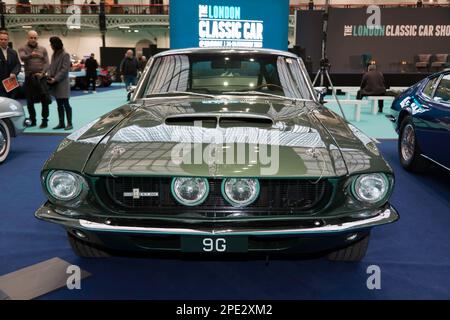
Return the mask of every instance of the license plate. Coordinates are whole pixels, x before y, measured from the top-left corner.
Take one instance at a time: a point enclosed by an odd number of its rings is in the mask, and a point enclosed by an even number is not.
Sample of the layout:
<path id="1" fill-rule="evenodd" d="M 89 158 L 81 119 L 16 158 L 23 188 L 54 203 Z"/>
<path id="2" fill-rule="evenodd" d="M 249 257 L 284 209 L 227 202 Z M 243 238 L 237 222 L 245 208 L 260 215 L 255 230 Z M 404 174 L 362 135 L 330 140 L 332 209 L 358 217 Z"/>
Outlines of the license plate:
<path id="1" fill-rule="evenodd" d="M 244 236 L 229 236 L 225 237 L 217 236 L 181 236 L 181 251 L 186 252 L 194 252 L 215 253 L 232 252 L 230 253 L 244 252 L 248 252 L 248 238 Z"/>

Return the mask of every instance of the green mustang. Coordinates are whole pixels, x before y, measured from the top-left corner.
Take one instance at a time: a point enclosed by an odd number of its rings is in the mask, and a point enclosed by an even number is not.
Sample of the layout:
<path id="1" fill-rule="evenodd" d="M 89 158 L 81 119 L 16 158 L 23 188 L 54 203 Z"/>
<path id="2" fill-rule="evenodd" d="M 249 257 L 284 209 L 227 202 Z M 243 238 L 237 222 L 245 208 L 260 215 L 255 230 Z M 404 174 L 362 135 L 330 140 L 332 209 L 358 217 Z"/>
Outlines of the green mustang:
<path id="1" fill-rule="evenodd" d="M 388 202 L 394 186 L 393 171 L 381 156 L 373 140 L 319 103 L 301 60 L 291 53 L 271 50 L 225 49 L 186 49 L 167 51 L 155 56 L 149 61 L 129 103 L 112 111 L 65 138 L 43 167 L 41 181 L 48 200 L 35 214 L 37 218 L 60 224 L 66 229 L 72 249 L 81 257 L 101 257 L 125 251 L 161 251 L 200 252 L 212 254 L 242 252 L 262 252 L 266 254 L 278 252 L 327 253 L 330 260 L 359 261 L 366 253 L 371 227 L 397 221 L 398 213 Z"/>

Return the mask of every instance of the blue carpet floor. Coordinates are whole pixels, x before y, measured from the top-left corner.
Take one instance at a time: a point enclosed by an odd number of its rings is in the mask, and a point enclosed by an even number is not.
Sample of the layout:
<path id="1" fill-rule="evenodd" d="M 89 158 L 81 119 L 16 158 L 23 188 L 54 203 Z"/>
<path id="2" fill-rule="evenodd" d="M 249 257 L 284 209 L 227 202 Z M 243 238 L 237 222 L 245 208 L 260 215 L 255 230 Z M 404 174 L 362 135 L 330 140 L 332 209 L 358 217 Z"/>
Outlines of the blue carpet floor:
<path id="1" fill-rule="evenodd" d="M 382 141 L 380 147 L 383 154 L 395 170 L 396 186 L 392 201 L 402 216 L 397 223 L 374 229 L 368 253 L 360 264 L 332 263 L 324 259 L 312 260 L 273 260 L 267 267 L 263 260 L 231 261 L 196 261 L 171 258 L 115 258 L 95 260 L 83 260 L 73 254 L 66 239 L 65 231 L 58 226 L 36 220 L 33 216 L 34 210 L 45 200 L 39 181 L 39 169 L 62 138 L 61 136 L 37 136 L 27 135 L 14 139 L 11 156 L 0 168 L 0 275 L 55 257 L 59 257 L 80 266 L 93 275 L 82 282 L 82 290 L 60 289 L 40 298 L 45 299 L 395 299 L 450 299 L 450 199 L 450 176 L 435 168 L 431 168 L 429 174 L 413 175 L 404 171 L 399 165 L 396 152 L 396 142 L 391 140 Z M 366 270 L 369 265 L 378 265 L 381 269 L 381 290 L 368 290 L 366 286 L 367 275 Z"/>

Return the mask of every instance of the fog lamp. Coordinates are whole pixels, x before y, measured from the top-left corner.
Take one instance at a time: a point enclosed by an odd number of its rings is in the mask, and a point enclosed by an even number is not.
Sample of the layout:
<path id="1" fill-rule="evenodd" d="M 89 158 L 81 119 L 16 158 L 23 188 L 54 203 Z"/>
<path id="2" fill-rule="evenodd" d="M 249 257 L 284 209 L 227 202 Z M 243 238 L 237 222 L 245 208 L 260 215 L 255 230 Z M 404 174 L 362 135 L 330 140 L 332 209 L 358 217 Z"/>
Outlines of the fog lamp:
<path id="1" fill-rule="evenodd" d="M 181 204 L 189 206 L 193 206 L 201 204 L 207 197 L 209 192 L 209 188 L 208 181 L 204 178 L 189 177 L 185 178 L 183 177 L 173 178 L 171 187 L 174 198 Z"/>
<path id="2" fill-rule="evenodd" d="M 258 196 L 260 187 L 258 179 L 248 178 L 228 178 L 223 181 L 222 186 L 222 192 L 225 199 L 233 206 L 239 207 L 242 206 L 246 206 L 254 202 Z"/>

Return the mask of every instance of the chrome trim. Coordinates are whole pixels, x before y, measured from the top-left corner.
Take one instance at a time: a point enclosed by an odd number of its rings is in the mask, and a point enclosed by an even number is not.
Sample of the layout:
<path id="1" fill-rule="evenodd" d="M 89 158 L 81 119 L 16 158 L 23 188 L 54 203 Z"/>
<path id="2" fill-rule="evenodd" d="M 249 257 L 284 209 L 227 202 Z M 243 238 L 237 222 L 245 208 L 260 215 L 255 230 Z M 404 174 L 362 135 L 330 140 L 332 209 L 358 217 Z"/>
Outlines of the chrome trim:
<path id="1" fill-rule="evenodd" d="M 288 51 L 284 51 L 280 50 L 259 48 L 258 49 L 252 48 L 237 47 L 233 48 L 227 47 L 211 47 L 199 48 L 191 47 L 193 48 L 174 49 L 161 52 L 153 56 L 152 58 L 157 58 L 165 56 L 179 54 L 202 53 L 262 53 L 280 55 L 297 59 L 298 56 Z"/>
<path id="2" fill-rule="evenodd" d="M 324 104 L 322 103 L 321 103 L 315 92 L 313 84 L 306 69 L 306 67 L 303 61 L 300 57 L 296 56 L 297 63 L 299 64 L 301 73 L 302 73 L 303 77 L 307 84 L 308 88 L 309 91 L 312 98 L 310 101 L 314 101 L 319 104 L 322 105 Z"/>
<path id="3" fill-rule="evenodd" d="M 380 211 L 378 215 L 372 218 L 362 220 L 347 222 L 335 225 L 328 225 L 306 228 L 281 229 L 271 230 L 256 230 L 250 229 L 241 231 L 237 231 L 230 229 L 220 229 L 208 231 L 198 229 L 180 228 L 164 228 L 142 227 L 110 225 L 102 223 L 98 223 L 82 219 L 78 220 L 80 227 L 88 231 L 113 232 L 149 233 L 158 234 L 198 235 L 269 235 L 292 234 L 330 233 L 333 232 L 345 232 L 357 229 L 367 228 L 396 221 L 399 217 L 397 212 L 391 207 Z"/>
<path id="4" fill-rule="evenodd" d="M 433 159 L 423 154 L 421 154 L 421 156 L 434 163 L 449 171 L 450 171 L 450 168 L 449 168 Z"/>
<path id="5" fill-rule="evenodd" d="M 248 118 L 268 120 L 274 122 L 274 119 L 268 115 L 264 115 L 255 113 L 247 112 L 241 111 L 243 112 L 213 112 L 209 113 L 205 112 L 189 113 L 178 114 L 174 115 L 170 115 L 165 118 L 165 120 L 179 119 L 195 117 L 205 117 L 216 118 L 218 121 L 221 118 L 241 118 L 243 117 Z"/>
<path id="6" fill-rule="evenodd" d="M 138 99 L 142 99 L 146 97 L 142 97 L 144 92 L 147 85 L 147 84 L 146 80 L 150 73 L 149 72 L 155 60 L 153 55 L 147 62 L 147 63 L 137 83 L 135 90 L 132 94 L 130 98 L 130 102 L 135 102 L 137 99 L 137 97 L 142 96 Z"/>

